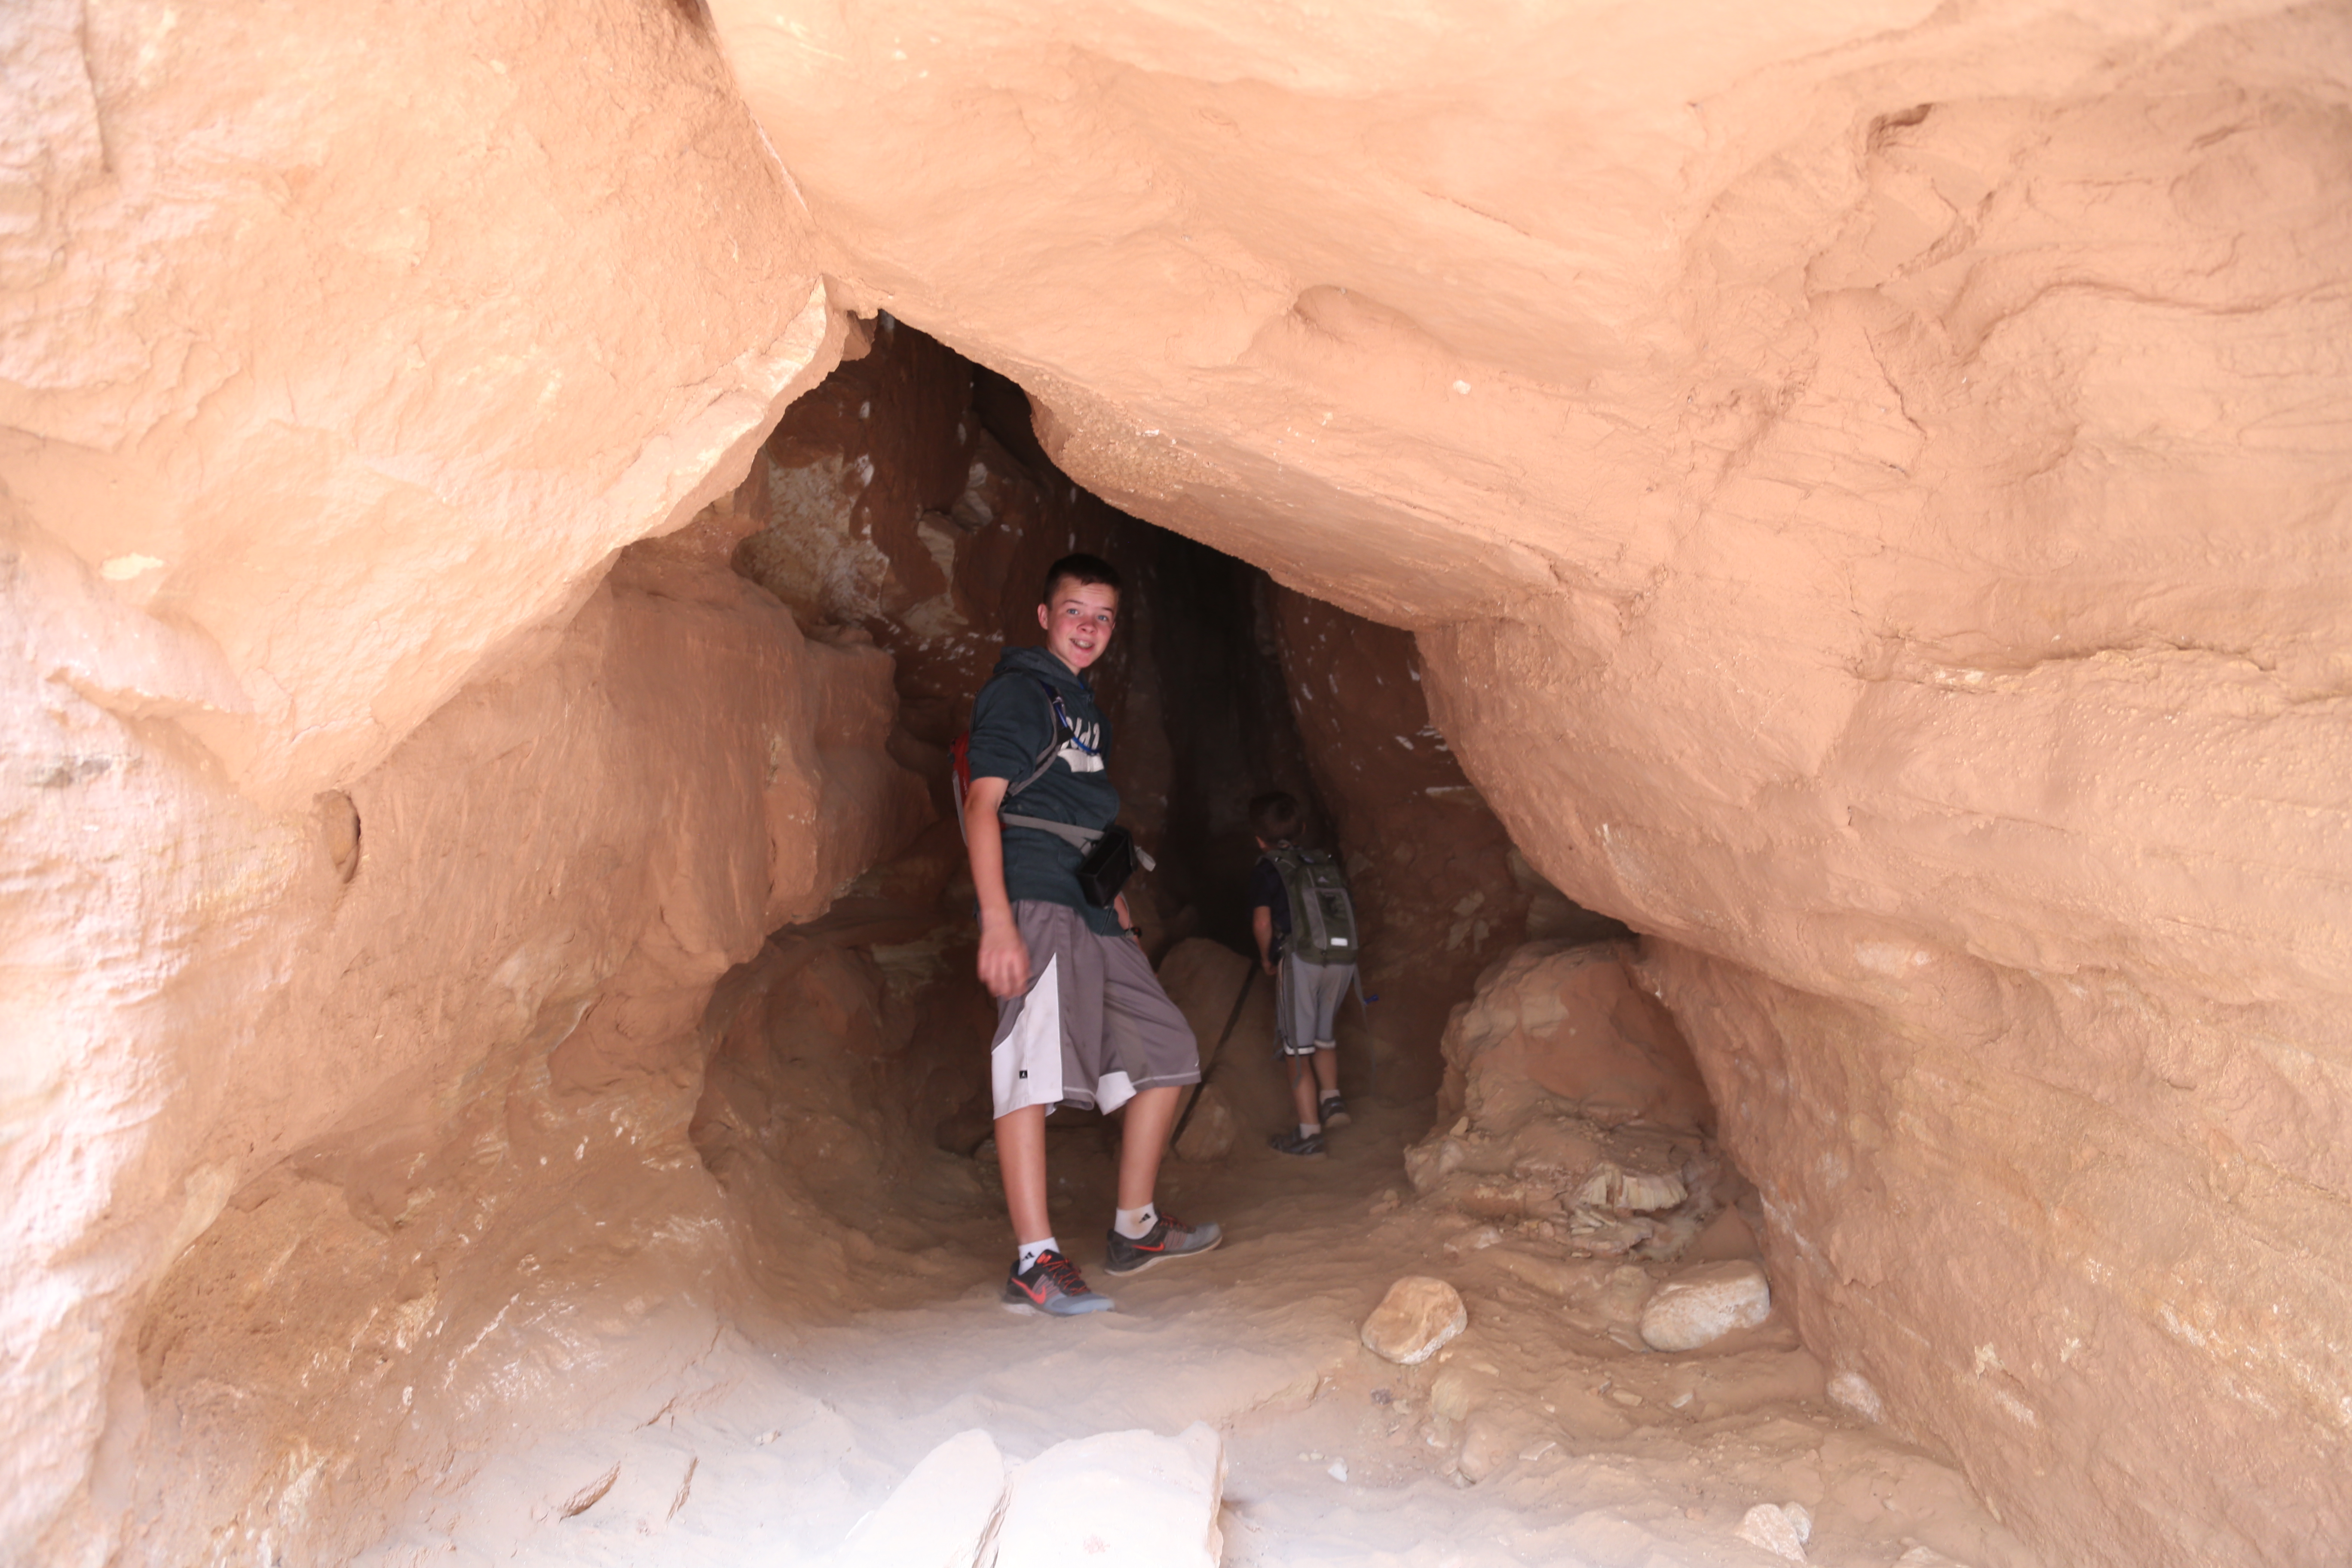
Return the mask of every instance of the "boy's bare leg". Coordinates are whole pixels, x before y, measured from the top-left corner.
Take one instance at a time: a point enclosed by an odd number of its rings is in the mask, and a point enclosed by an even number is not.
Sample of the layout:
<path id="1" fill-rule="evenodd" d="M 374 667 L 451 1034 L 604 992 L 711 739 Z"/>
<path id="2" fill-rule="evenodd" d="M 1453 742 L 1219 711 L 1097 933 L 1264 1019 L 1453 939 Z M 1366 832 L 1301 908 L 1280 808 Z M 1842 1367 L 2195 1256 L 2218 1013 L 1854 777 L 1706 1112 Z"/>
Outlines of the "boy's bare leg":
<path id="1" fill-rule="evenodd" d="M 1139 1209 L 1153 1202 L 1158 1169 L 1179 1109 L 1181 1089 L 1177 1086 L 1163 1086 L 1137 1092 L 1124 1109 L 1118 1188 L 1118 1208 Z M 1040 1214 L 1043 1210 L 1042 1127 L 1040 1135 Z M 1010 1193 L 1010 1169 L 1007 1165 L 1007 1186 Z"/>
<path id="2" fill-rule="evenodd" d="M 1318 1084 L 1319 1095 L 1327 1096 L 1338 1090 L 1338 1067 L 1336 1047 L 1327 1047 L 1317 1049 L 1313 1056 L 1314 1075 Z"/>
<path id="3" fill-rule="evenodd" d="M 1310 1071 L 1306 1058 L 1294 1055 L 1284 1058 L 1291 1082 L 1297 1119 L 1302 1127 L 1320 1128 L 1317 1089 L 1318 1073 Z M 1317 1052 L 1315 1056 L 1319 1068 L 1321 1058 L 1331 1053 Z"/>
<path id="4" fill-rule="evenodd" d="M 1037 1105 L 1019 1109 L 997 1119 L 994 1125 L 1000 1171 L 1011 1221 L 1018 1242 L 1024 1245 L 1045 1239 L 1054 1234 L 1048 1212 L 1045 1143 L 1046 1106 Z"/>

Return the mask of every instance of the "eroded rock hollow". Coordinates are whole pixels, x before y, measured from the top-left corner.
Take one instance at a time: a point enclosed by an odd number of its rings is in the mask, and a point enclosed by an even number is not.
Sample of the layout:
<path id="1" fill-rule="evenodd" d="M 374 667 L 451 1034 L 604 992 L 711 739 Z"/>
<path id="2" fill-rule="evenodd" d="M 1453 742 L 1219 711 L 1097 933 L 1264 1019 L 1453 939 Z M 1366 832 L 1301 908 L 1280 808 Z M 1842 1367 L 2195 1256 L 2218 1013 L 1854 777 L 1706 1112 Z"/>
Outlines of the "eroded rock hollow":
<path id="1" fill-rule="evenodd" d="M 1095 1460 L 1057 1442 L 1151 1426 L 1235 1554 L 1276 1551 L 1298 1477 L 1389 1500 L 1385 1545 L 1515 1519 L 1528 1552 L 1630 1561 L 1686 1543 L 1922 1563 L 2321 1563 L 2352 1535 L 2352 1053 L 2343 1021 L 2352 981 L 2352 21 L 2334 5 L 1594 7 L 632 3 L 409 14 L 33 0 L 0 17 L 8 223 L 0 226 L 0 513 L 5 1047 L 0 1075 L 0 1554 L 35 1563 L 667 1553 L 678 1562 L 828 1552 L 953 1429 L 982 1425 L 1023 1461 L 1000 1513 Z M 1167 863 L 1138 893 L 1149 947 L 1213 1058 L 1179 1185 L 1240 1215 L 1229 1297 L 1168 1297 L 1140 1394 L 1088 1384 L 1058 1427 L 1007 1391 L 1004 1339 L 959 1337 L 961 1296 L 1000 1268 L 963 873 L 942 759 L 1048 561 L 1076 546 L 1126 563 L 1135 607 L 1103 682 L 1130 820 Z M 1279 786 L 1342 851 L 1368 917 L 1370 1006 L 1340 1041 L 1369 1108 L 1362 1151 L 1282 1203 L 1247 1184 L 1282 1102 L 1242 954 L 1248 794 Z M 1396 1372 L 1357 1340 L 1372 1272 L 1454 1275 L 1466 1336 Z M 1283 1292 L 1271 1262 L 1285 1225 L 1357 1268 Z M 1086 1226 L 1112 1130 L 1058 1131 Z M 1209 1421 L 1255 1504 L 1218 1515 Z M 1333 1399 L 1391 1455 L 1348 1467 Z M 898 1311 L 904 1363 L 874 1362 L 874 1312 Z M 1722 1360 L 1672 1361 L 1711 1312 Z"/>

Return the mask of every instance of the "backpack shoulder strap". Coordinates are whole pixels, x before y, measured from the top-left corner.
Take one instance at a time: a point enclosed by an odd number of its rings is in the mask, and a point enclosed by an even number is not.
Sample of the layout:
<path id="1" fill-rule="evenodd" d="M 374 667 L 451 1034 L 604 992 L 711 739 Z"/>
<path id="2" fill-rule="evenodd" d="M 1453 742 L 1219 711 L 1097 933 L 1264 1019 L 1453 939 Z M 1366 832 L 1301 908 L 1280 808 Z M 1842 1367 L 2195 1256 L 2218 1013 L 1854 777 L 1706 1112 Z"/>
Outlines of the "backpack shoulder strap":
<path id="1" fill-rule="evenodd" d="M 1035 680 L 1045 700 L 1049 723 L 1053 732 L 1043 750 L 1037 754 L 1032 770 L 1016 783 L 1009 784 L 1004 798 L 1008 800 L 1026 789 L 1046 772 L 1062 745 L 1073 733 L 1066 721 L 1064 710 L 1051 684 L 1040 678 Z"/>

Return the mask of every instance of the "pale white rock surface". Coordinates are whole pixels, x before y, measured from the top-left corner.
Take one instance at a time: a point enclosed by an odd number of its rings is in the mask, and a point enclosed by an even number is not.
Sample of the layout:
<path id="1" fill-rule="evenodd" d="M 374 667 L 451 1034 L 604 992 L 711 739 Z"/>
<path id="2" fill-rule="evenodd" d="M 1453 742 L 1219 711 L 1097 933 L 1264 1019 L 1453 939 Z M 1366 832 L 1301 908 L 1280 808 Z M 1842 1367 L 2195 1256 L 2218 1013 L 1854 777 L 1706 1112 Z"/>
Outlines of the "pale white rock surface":
<path id="1" fill-rule="evenodd" d="M 906 1478 L 881 1508 L 859 1522 L 841 1546 L 824 1561 L 826 1568 L 970 1568 L 991 1558 L 1007 1489 L 1005 1461 L 987 1432 L 970 1428 L 937 1446 Z"/>
<path id="2" fill-rule="evenodd" d="M 1895 1562 L 1893 1568 L 1967 1568 L 1966 1564 L 1943 1553 L 1925 1546 L 1913 1546 L 1906 1551 Z"/>
<path id="3" fill-rule="evenodd" d="M 1397 1280 L 1361 1327 L 1360 1342 L 1385 1359 L 1401 1365 L 1419 1365 L 1467 1327 L 1467 1309 L 1454 1288 L 1445 1281 L 1426 1276 L 1407 1276 Z"/>
<path id="4" fill-rule="evenodd" d="M 1682 1273 L 1657 1289 L 1642 1311 L 1639 1326 L 1641 1339 L 1654 1350 L 1672 1352 L 1700 1348 L 1738 1329 L 1759 1326 L 1770 1315 L 1771 1302 L 1769 1282 L 1761 1267 L 1748 1259 L 1697 1266 Z"/>
<path id="5" fill-rule="evenodd" d="M 1885 1413 L 1883 1400 L 1874 1387 L 1860 1373 L 1850 1370 L 1838 1373 L 1830 1378 L 1826 1386 L 1827 1396 L 1832 1404 L 1874 1425 L 1882 1420 Z"/>
<path id="6" fill-rule="evenodd" d="M 1066 1568 L 1070 1564 L 1098 1562 L 1125 1568 L 1213 1568 L 1222 1561 L 1223 1541 L 1217 1522 L 1225 1470 L 1222 1440 L 1213 1429 L 1198 1421 L 1172 1439 L 1142 1430 L 1108 1433 L 1060 1443 L 1014 1472 L 996 1538 L 995 1568 Z"/>
<path id="7" fill-rule="evenodd" d="M 1749 1509 L 1735 1532 L 1742 1540 L 1793 1562 L 1802 1563 L 1806 1560 L 1805 1544 L 1811 1534 L 1811 1513 L 1802 1504 L 1792 1502 L 1785 1505 L 1759 1504 Z"/>

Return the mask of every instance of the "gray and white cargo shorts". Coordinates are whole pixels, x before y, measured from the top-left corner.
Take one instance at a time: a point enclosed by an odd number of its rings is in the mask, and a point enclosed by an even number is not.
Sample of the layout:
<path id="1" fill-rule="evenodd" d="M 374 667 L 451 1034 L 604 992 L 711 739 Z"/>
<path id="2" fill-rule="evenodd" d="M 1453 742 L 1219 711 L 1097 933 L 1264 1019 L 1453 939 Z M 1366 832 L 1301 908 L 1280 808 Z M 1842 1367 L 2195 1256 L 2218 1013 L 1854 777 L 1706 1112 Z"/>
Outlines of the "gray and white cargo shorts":
<path id="1" fill-rule="evenodd" d="M 1305 1056 L 1318 1049 L 1333 1048 L 1336 1016 L 1355 978 L 1354 964 L 1315 964 L 1286 953 L 1279 964 L 1276 1015 L 1279 1048 L 1284 1055 Z"/>
<path id="2" fill-rule="evenodd" d="M 995 1116 L 1040 1103 L 1114 1111 L 1142 1089 L 1199 1082 L 1199 1048 L 1192 1028 L 1160 984 L 1139 944 L 1129 936 L 1096 933 L 1074 907 L 1045 901 L 1019 900 L 1012 910 L 1030 955 L 1031 988 L 1020 996 L 998 999 L 999 1019 L 992 1048 L 992 1082 Z"/>

